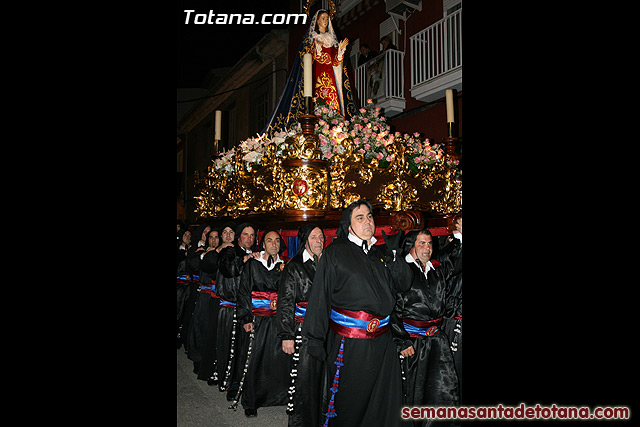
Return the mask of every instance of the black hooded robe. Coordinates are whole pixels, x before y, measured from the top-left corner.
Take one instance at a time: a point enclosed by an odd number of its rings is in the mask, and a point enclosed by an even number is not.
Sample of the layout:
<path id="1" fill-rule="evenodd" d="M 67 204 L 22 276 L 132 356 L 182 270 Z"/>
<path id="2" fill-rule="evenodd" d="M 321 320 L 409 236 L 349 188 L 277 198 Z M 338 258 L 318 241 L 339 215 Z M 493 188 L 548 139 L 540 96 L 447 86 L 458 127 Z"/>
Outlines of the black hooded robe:
<path id="1" fill-rule="evenodd" d="M 301 343 L 295 342 L 298 358 L 297 364 L 292 363 L 292 370 L 296 368 L 295 379 L 290 388 L 290 402 L 289 427 L 316 427 L 320 426 L 321 406 L 321 387 L 324 374 L 324 363 L 308 354 L 307 349 L 308 338 L 302 336 L 302 323 L 299 315 L 296 319 L 296 305 L 302 308 L 307 305 L 316 269 L 315 263 L 312 258 L 303 263 L 304 242 L 306 238 L 300 244 L 301 250 L 287 263 L 283 271 L 278 293 L 278 307 L 276 316 L 278 323 L 278 337 L 282 340 L 301 340 Z"/>
<path id="2" fill-rule="evenodd" d="M 217 355 L 216 349 L 217 341 L 217 332 L 219 308 L 219 298 L 216 292 L 216 277 L 218 269 L 218 262 L 219 254 L 214 250 L 206 253 L 201 262 L 200 282 L 206 287 L 213 286 L 212 290 L 204 290 L 203 301 L 203 309 L 206 305 L 206 315 L 207 323 L 202 333 L 203 337 L 203 341 L 200 347 L 200 366 L 198 374 L 198 379 L 206 381 L 213 377 L 216 371 Z M 208 301 L 205 295 L 209 295 Z"/>
<path id="3" fill-rule="evenodd" d="M 185 339 L 183 332 L 183 325 L 185 314 L 186 303 L 190 295 L 191 288 L 190 283 L 191 282 L 190 275 L 187 274 L 186 263 L 186 249 L 180 249 L 178 245 L 177 254 L 177 327 L 176 332 L 178 350 L 182 345 Z M 184 234 L 183 230 L 180 231 Z M 180 242 L 182 237 L 180 236 Z"/>
<path id="4" fill-rule="evenodd" d="M 342 364 L 340 368 L 338 388 L 334 396 L 335 417 L 329 418 L 329 427 L 401 426 L 402 389 L 401 370 L 396 346 L 389 330 L 374 338 L 344 338 L 330 327 L 330 318 L 332 307 L 355 311 L 363 311 L 380 319 L 391 314 L 395 305 L 396 293 L 409 288 L 412 278 L 412 271 L 401 256 L 395 257 L 385 244 L 372 246 L 366 255 L 363 248 L 348 240 L 343 230 L 343 235 L 329 245 L 325 250 L 318 264 L 303 326 L 303 335 L 308 337 L 309 352 L 313 348 L 326 349 L 327 377 L 327 387 L 333 388 L 337 368 L 336 359 L 343 342 Z M 324 389 L 328 400 L 332 394 L 331 389 Z M 322 411 L 327 414 L 329 406 L 323 404 Z"/>
<path id="5" fill-rule="evenodd" d="M 246 264 L 241 280 L 238 295 L 238 322 L 241 326 L 240 333 L 245 335 L 244 342 L 248 342 L 249 333 L 244 331 L 242 325 L 253 322 L 254 336 L 250 354 L 247 353 L 247 348 L 238 348 L 239 356 L 238 362 L 244 367 L 248 357 L 247 370 L 242 387 L 242 406 L 246 409 L 256 409 L 260 407 L 286 405 L 288 398 L 287 392 L 289 384 L 290 356 L 282 351 L 282 345 L 277 333 L 275 310 L 277 306 L 277 295 L 279 282 L 284 262 L 278 261 L 270 271 L 259 260 L 249 259 Z M 269 315 L 258 315 L 252 304 L 252 298 L 256 298 L 256 292 L 267 293 L 275 293 L 276 302 L 270 297 Z"/>
<path id="6" fill-rule="evenodd" d="M 424 274 L 415 263 L 409 264 L 414 273 L 414 278 L 410 289 L 398 294 L 397 303 L 391 318 L 391 329 L 399 351 L 414 346 L 415 355 L 403 358 L 402 365 L 405 380 L 403 382 L 404 406 L 458 406 L 458 381 L 447 335 L 442 330 L 442 319 L 446 312 L 446 303 L 448 279 L 454 274 L 454 266 L 450 263 L 441 264 L 434 260 L 435 269 L 429 269 L 426 279 Z M 411 336 L 408 330 L 414 335 L 419 335 L 411 330 L 417 325 L 427 330 L 427 336 Z M 429 426 L 433 424 L 433 419 L 414 421 L 415 426 Z"/>
<path id="7" fill-rule="evenodd" d="M 452 344 L 452 351 L 458 379 L 459 398 L 462 403 L 462 275 L 462 246 L 460 241 L 453 237 L 448 244 L 436 255 L 436 258 L 442 262 L 450 261 L 460 265 L 460 270 L 455 273 L 451 278 L 449 282 L 447 309 L 443 324 L 443 330 L 449 338 Z"/>
<path id="8" fill-rule="evenodd" d="M 210 334 L 210 321 L 209 316 L 212 311 L 217 317 L 217 312 L 218 298 L 211 298 L 212 286 L 215 286 L 215 274 L 217 271 L 217 252 L 213 251 L 205 252 L 208 247 L 208 242 L 204 247 L 204 251 L 197 251 L 188 261 L 191 269 L 198 272 L 198 287 L 195 296 L 195 301 L 188 331 L 188 358 L 194 362 L 194 366 L 198 367 L 198 377 L 200 377 L 199 369 L 207 340 Z M 212 373 L 211 366 L 206 369 L 210 377 Z M 215 328 L 212 333 L 215 337 Z M 207 243 L 209 234 L 207 234 Z M 217 318 L 215 324 L 217 327 Z"/>
<path id="9" fill-rule="evenodd" d="M 184 345 L 187 355 L 189 355 L 191 340 L 189 339 L 192 322 L 192 316 L 195 309 L 196 300 L 199 293 L 198 290 L 200 287 L 199 277 L 200 269 L 200 256 L 202 252 L 198 250 L 199 248 L 206 249 L 206 239 L 204 246 L 200 246 L 199 241 L 202 234 L 207 225 L 200 225 L 192 235 L 192 244 L 187 251 L 186 258 L 186 272 L 191 277 L 191 281 L 189 285 L 189 294 L 185 303 L 184 312 L 182 334 L 184 338 Z M 200 361 L 194 363 L 194 371 L 196 371 Z"/>
<path id="10" fill-rule="evenodd" d="M 237 360 L 237 350 L 240 340 L 244 337 L 240 333 L 242 326 L 237 322 L 236 313 L 237 296 L 244 265 L 243 259 L 247 252 L 236 244 L 221 250 L 218 262 L 218 270 L 216 282 L 216 294 L 220 296 L 216 345 L 217 349 L 217 370 L 219 382 L 219 390 L 224 392 L 227 388 L 233 396 L 238 387 L 242 368 Z"/>

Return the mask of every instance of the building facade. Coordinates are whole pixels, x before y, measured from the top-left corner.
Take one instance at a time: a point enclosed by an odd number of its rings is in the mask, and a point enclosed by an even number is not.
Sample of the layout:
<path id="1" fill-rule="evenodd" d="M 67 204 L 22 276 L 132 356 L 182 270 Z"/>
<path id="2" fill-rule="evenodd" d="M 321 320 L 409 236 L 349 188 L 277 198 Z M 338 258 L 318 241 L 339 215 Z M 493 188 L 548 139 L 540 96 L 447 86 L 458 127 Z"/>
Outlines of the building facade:
<path id="1" fill-rule="evenodd" d="M 288 71 L 288 50 L 289 38 L 287 30 L 273 30 L 268 33 L 251 49 L 223 76 L 213 81 L 212 86 L 202 93 L 200 99 L 183 115 L 178 119 L 178 171 L 177 175 L 178 185 L 177 214 L 179 219 L 191 222 L 195 219 L 194 210 L 194 198 L 198 193 L 196 185 L 200 176 L 205 174 L 212 161 L 212 156 L 226 150 L 261 131 L 268 119 L 284 87 Z M 215 143 L 215 110 L 220 110 L 222 114 L 221 139 Z"/>
<path id="2" fill-rule="evenodd" d="M 335 2 L 336 13 L 332 22 L 339 38 L 349 38 L 347 54 L 352 86 L 361 106 L 370 98 L 380 107 L 394 130 L 404 133 L 420 132 L 433 142 L 440 142 L 448 136 L 448 130 L 445 100 L 445 90 L 453 88 L 456 100 L 454 134 L 462 140 L 462 0 L 341 0 Z M 360 47 L 366 44 L 379 55 L 358 67 Z M 321 7 L 328 10 L 331 6 L 328 0 L 315 0 L 310 8 L 312 14 Z M 307 0 L 291 0 L 291 12 L 302 11 Z M 383 36 L 388 36 L 395 48 L 384 51 L 380 41 Z M 301 40 L 303 29 L 291 28 L 291 40 Z M 296 47 L 290 45 L 289 57 L 295 54 Z"/>
<path id="3" fill-rule="evenodd" d="M 339 39 L 349 38 L 349 45 L 345 56 L 353 92 L 360 107 L 370 98 L 382 109 L 393 131 L 404 133 L 419 132 L 433 143 L 441 143 L 448 135 L 445 90 L 454 89 L 455 121 L 452 133 L 462 141 L 462 0 L 336 0 L 333 5 L 335 12 L 333 24 Z M 178 218 L 188 221 L 194 220 L 194 196 L 198 194 L 198 177 L 205 174 L 214 154 L 232 147 L 263 129 L 280 96 L 308 25 L 291 25 L 288 30 L 273 30 L 264 37 L 223 77 L 217 80 L 204 96 L 178 122 Z M 321 7 L 328 10 L 332 7 L 329 0 L 289 0 L 290 13 L 304 13 L 307 6 L 311 17 Z M 366 63 L 358 66 L 360 48 L 364 43 L 379 54 Z M 222 110 L 222 137 L 214 148 L 215 110 Z M 393 45 L 384 52 L 380 39 L 386 35 Z"/>

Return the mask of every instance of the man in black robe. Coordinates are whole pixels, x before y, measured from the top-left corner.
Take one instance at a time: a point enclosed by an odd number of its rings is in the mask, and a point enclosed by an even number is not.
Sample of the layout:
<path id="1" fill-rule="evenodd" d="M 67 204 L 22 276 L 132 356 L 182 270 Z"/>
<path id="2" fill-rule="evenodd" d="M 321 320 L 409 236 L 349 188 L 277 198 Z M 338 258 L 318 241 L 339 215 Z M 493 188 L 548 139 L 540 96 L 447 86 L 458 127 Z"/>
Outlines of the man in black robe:
<path id="1" fill-rule="evenodd" d="M 211 292 L 214 279 L 210 274 L 202 270 L 202 265 L 205 254 L 215 252 L 215 248 L 218 244 L 218 231 L 214 229 L 209 231 L 206 235 L 205 246 L 201 246 L 195 256 L 190 259 L 192 268 L 197 270 L 199 286 L 196 293 L 194 309 L 192 314 L 187 336 L 189 352 L 188 351 L 188 358 L 193 361 L 195 369 L 199 376 L 199 369 L 202 356 L 202 352 L 208 334 L 209 318 L 209 304 L 211 300 Z"/>
<path id="2" fill-rule="evenodd" d="M 390 237 L 383 233 L 386 244 L 375 245 L 375 224 L 370 203 L 364 200 L 353 202 L 342 214 L 337 233 L 338 238 L 326 248 L 318 264 L 303 326 L 303 336 L 308 337 L 308 352 L 314 357 L 327 361 L 327 386 L 324 390 L 328 397 L 324 425 L 350 427 L 401 426 L 402 386 L 400 365 L 395 344 L 389 331 L 389 316 L 394 309 L 396 293 L 410 288 L 413 273 L 399 253 L 402 231 Z"/>
<path id="3" fill-rule="evenodd" d="M 182 332 L 186 303 L 190 294 L 190 283 L 191 279 L 187 272 L 186 262 L 187 252 L 191 243 L 191 232 L 184 228 L 178 231 L 177 252 L 177 332 L 176 330 L 177 346 L 178 350 L 182 346 L 184 338 Z"/>
<path id="4" fill-rule="evenodd" d="M 286 265 L 283 271 L 279 286 L 276 318 L 278 330 L 278 336 L 282 341 L 282 351 L 292 356 L 291 376 L 291 383 L 289 387 L 289 403 L 287 404 L 288 422 L 289 427 L 316 427 L 320 426 L 321 404 L 320 390 L 324 364 L 319 360 L 308 355 L 307 348 L 307 338 L 302 336 L 302 327 L 317 264 L 324 248 L 325 238 L 323 230 L 315 224 L 305 224 L 298 232 L 299 244 L 298 251 Z"/>
<path id="5" fill-rule="evenodd" d="M 220 391 L 227 391 L 227 400 L 232 401 L 235 397 L 237 392 L 242 371 L 242 367 L 237 361 L 236 353 L 243 337 L 240 333 L 241 327 L 237 321 L 236 305 L 241 276 L 247 260 L 257 255 L 253 255 L 252 248 L 255 242 L 255 228 L 249 223 L 242 223 L 234 230 L 232 246 L 224 241 L 229 235 L 227 228 L 231 228 L 231 224 L 223 227 L 223 243 L 219 254 L 216 290 L 220 300 L 220 306 L 218 318 L 217 345 L 217 353 L 218 361 L 217 365 Z"/>
<path id="6" fill-rule="evenodd" d="M 428 229 L 410 232 L 405 239 L 405 247 L 410 247 L 404 258 L 414 273 L 414 278 L 410 289 L 398 294 L 397 303 L 391 318 L 391 329 L 402 358 L 404 406 L 456 406 L 458 402 L 457 377 L 448 338 L 441 330 L 443 318 L 446 312 L 447 284 L 450 277 L 462 266 L 455 266 L 449 262 L 441 263 L 436 260 L 431 260 L 433 245 L 432 236 Z M 413 422 L 417 426 L 429 426 L 433 424 L 432 418 Z"/>
<path id="7" fill-rule="evenodd" d="M 216 355 L 217 323 L 219 308 L 219 298 L 216 292 L 216 277 L 218 269 L 218 259 L 219 253 L 217 249 L 220 245 L 220 229 L 216 228 L 211 230 L 208 237 L 208 248 L 201 254 L 200 271 L 200 294 L 196 303 L 196 308 L 192 318 L 194 322 L 198 321 L 199 327 L 195 326 L 192 330 L 196 340 L 196 344 L 200 358 L 200 364 L 197 378 L 208 382 L 209 385 L 217 384 L 218 380 L 216 369 L 217 353 Z M 200 331 L 198 335 L 195 331 Z"/>
<path id="8" fill-rule="evenodd" d="M 240 335 L 249 335 L 248 348 L 238 347 L 239 359 L 246 369 L 246 373 L 240 382 L 242 403 L 247 417 L 257 416 L 257 407 L 285 405 L 287 401 L 287 392 L 289 383 L 290 357 L 282 351 L 281 341 L 277 335 L 276 317 L 278 287 L 284 263 L 278 255 L 287 248 L 278 232 L 271 230 L 264 233 L 260 245 L 262 249 L 258 257 L 248 260 L 242 275 L 238 295 L 237 311 L 238 321 L 243 326 Z"/>
<path id="9" fill-rule="evenodd" d="M 443 330 L 447 335 L 451 342 L 451 349 L 453 354 L 458 380 L 459 397 L 462 402 L 462 271 L 460 267 L 460 271 L 453 275 L 449 282 L 447 310 L 443 323 Z M 462 213 L 454 215 L 454 223 L 455 229 L 450 237 L 446 241 L 442 248 L 435 258 L 442 262 L 449 261 L 458 263 L 462 266 Z"/>
<path id="10" fill-rule="evenodd" d="M 185 309 L 182 334 L 184 338 L 184 345 L 186 354 L 189 355 L 190 347 L 189 335 L 192 322 L 192 315 L 195 308 L 196 299 L 200 285 L 199 279 L 200 265 L 200 256 L 205 250 L 207 243 L 207 236 L 212 228 L 207 224 L 202 224 L 196 228 L 192 235 L 191 244 L 186 255 L 186 270 L 191 279 L 189 286 L 189 295 L 185 304 Z M 197 374 L 199 363 L 194 363 L 194 368 L 193 372 Z"/>

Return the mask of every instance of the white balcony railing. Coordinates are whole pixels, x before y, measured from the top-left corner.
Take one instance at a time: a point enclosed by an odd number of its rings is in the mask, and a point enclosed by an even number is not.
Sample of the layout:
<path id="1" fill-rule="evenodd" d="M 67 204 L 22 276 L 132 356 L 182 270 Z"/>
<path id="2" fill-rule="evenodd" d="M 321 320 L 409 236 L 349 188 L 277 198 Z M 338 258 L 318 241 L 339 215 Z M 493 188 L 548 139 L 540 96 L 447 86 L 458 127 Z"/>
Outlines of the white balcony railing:
<path id="1" fill-rule="evenodd" d="M 412 96 L 419 98 L 415 92 L 422 96 L 427 90 L 428 84 L 445 75 L 452 76 L 453 72 L 461 70 L 462 64 L 462 8 L 410 37 L 411 53 L 411 84 Z M 461 71 L 458 77 L 461 83 Z M 420 89 L 416 87 L 423 85 Z M 451 84 L 451 80 L 446 83 Z"/>
<path id="2" fill-rule="evenodd" d="M 377 106 L 385 109 L 385 115 L 391 116 L 404 110 L 405 105 L 404 92 L 404 52 L 390 49 L 383 52 L 366 63 L 356 68 L 355 73 L 356 87 L 359 103 L 359 107 L 363 107 L 368 99 L 373 99 Z"/>

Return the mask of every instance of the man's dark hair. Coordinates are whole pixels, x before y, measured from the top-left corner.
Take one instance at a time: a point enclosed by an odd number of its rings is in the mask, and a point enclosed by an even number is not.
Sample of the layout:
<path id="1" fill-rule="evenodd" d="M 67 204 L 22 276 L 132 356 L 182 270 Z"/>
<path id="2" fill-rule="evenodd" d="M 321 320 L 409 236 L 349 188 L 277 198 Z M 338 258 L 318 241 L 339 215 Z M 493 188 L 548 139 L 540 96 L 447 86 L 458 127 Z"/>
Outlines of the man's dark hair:
<path id="1" fill-rule="evenodd" d="M 262 235 L 259 246 L 260 250 L 266 250 L 264 245 L 265 239 L 267 234 L 271 232 L 276 232 L 280 239 L 280 244 L 278 254 L 280 254 L 287 249 L 286 244 L 282 236 L 277 230 L 273 229 L 267 229 Z"/>
<path id="2" fill-rule="evenodd" d="M 369 209 L 371 213 L 373 213 L 373 209 L 371 204 L 367 200 L 361 199 L 350 204 L 344 211 L 340 220 L 339 225 L 337 229 L 337 238 L 347 238 L 349 231 L 349 227 L 351 223 L 351 217 L 354 210 L 362 205 L 366 205 Z"/>
<path id="3" fill-rule="evenodd" d="M 425 227 L 424 229 L 410 231 L 405 237 L 403 244 L 402 256 L 406 256 L 413 247 L 417 239 L 418 235 L 423 234 L 430 235 L 433 240 L 433 236 L 429 229 Z"/>

